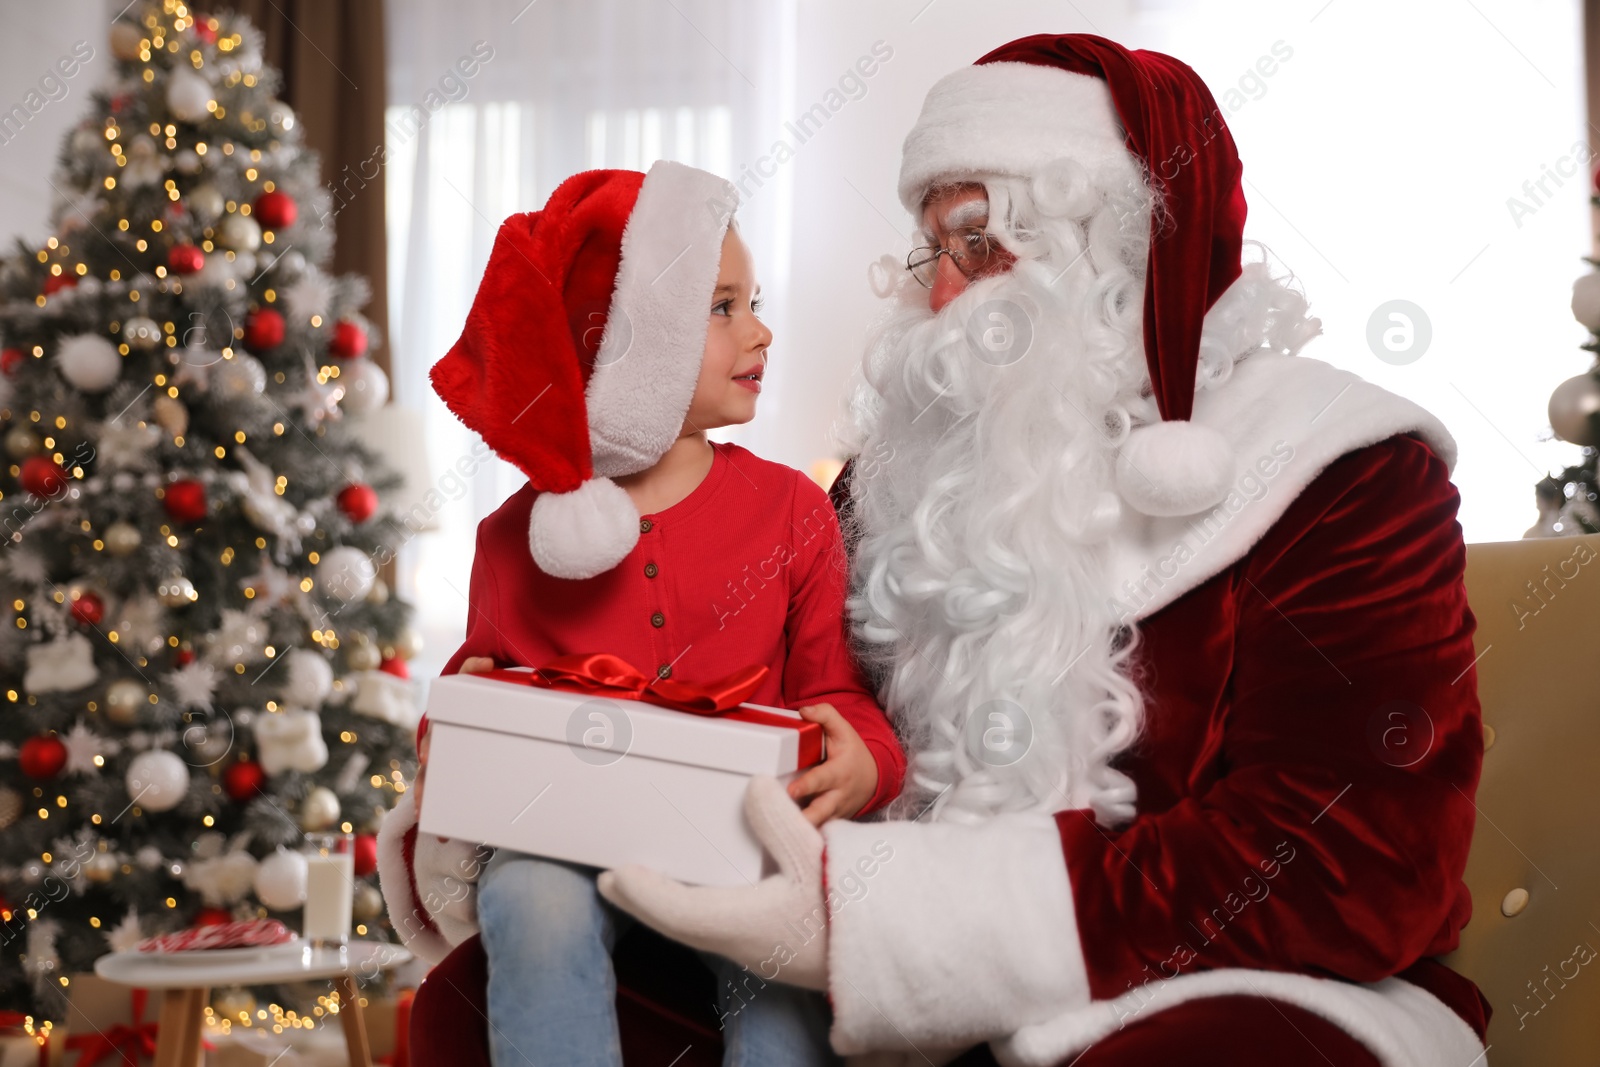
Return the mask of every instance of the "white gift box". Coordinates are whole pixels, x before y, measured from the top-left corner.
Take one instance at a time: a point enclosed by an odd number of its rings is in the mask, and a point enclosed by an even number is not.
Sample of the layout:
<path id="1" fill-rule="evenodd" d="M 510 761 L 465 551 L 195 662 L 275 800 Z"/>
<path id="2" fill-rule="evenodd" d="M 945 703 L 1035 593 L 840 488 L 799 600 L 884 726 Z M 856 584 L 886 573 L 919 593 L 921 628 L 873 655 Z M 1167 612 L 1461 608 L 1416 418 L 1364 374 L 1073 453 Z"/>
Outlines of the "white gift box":
<path id="1" fill-rule="evenodd" d="M 629 699 L 548 689 L 492 677 L 457 674 L 434 679 L 428 692 L 429 756 L 420 831 L 608 869 L 633 862 L 683 881 L 703 885 L 738 886 L 757 882 L 764 874 L 765 853 L 743 817 L 743 797 L 750 778 L 761 773 L 786 781 L 802 770 L 802 752 L 811 748 L 820 759 L 820 727 L 804 723 L 805 732 L 790 726 L 699 715 Z M 802 724 L 797 712 L 745 703 L 738 711 Z"/>

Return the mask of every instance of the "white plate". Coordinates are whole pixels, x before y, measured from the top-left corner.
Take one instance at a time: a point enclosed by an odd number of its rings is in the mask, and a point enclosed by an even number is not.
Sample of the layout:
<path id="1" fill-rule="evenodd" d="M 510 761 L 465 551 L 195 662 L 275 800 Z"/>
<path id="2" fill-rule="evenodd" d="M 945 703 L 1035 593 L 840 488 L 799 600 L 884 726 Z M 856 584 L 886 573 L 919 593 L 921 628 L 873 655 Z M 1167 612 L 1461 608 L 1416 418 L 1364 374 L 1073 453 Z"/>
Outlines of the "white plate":
<path id="1" fill-rule="evenodd" d="M 296 937 L 290 941 L 268 946 L 246 946 L 232 948 L 137 952 L 138 958 L 167 965 L 213 965 L 221 963 L 247 963 L 267 960 L 283 954 L 298 954 L 304 949 L 304 941 Z"/>

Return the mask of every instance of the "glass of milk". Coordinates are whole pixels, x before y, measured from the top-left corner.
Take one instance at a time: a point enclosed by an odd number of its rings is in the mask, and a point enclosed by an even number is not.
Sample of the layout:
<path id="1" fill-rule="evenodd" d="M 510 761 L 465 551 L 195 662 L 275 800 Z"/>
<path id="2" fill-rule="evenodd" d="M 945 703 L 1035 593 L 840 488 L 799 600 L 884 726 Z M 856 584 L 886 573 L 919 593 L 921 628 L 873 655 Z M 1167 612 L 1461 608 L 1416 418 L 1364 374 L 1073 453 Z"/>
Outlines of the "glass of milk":
<path id="1" fill-rule="evenodd" d="M 312 948 L 345 948 L 351 927 L 354 886 L 353 859 L 353 833 L 315 832 L 305 834 L 304 852 L 307 860 L 306 901 L 304 906 L 302 934 Z"/>

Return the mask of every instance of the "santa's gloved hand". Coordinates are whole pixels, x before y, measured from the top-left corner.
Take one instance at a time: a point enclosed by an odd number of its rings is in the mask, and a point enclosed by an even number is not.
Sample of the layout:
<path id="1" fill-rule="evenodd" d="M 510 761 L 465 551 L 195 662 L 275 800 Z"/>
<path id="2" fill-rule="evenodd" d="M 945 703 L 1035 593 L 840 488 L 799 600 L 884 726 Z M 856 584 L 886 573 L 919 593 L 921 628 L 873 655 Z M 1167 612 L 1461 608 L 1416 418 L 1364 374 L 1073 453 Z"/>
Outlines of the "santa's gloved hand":
<path id="1" fill-rule="evenodd" d="M 779 871 L 754 885 L 742 888 L 688 886 L 648 868 L 632 865 L 601 873 L 598 882 L 600 893 L 613 904 L 676 941 L 724 956 L 766 979 L 815 990 L 827 989 L 827 912 L 823 891 L 823 838 L 775 778 L 762 776 L 751 779 L 743 810 L 758 838 L 777 863 Z"/>

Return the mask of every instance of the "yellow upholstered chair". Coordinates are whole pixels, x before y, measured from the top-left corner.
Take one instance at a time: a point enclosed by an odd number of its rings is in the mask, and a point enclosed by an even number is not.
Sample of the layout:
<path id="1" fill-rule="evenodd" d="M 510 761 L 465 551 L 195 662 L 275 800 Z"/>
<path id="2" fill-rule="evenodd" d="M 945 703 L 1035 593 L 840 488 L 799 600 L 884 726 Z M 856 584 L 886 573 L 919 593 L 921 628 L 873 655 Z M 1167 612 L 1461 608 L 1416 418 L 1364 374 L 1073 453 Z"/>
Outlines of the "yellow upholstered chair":
<path id="1" fill-rule="evenodd" d="M 1466 584 L 1478 628 L 1475 640 L 1486 749 L 1476 801 L 1479 813 L 1466 875 L 1475 908 L 1458 950 L 1445 961 L 1480 985 L 1495 1011 L 1488 1034 L 1490 1067 L 1560 1067 L 1600 1063 L 1600 535 L 1469 545 Z"/>

